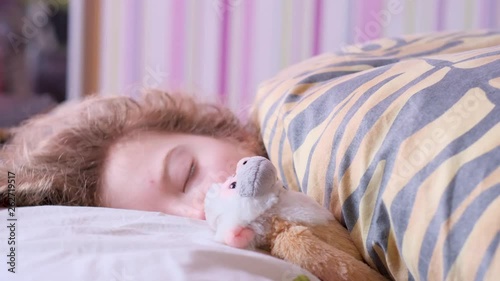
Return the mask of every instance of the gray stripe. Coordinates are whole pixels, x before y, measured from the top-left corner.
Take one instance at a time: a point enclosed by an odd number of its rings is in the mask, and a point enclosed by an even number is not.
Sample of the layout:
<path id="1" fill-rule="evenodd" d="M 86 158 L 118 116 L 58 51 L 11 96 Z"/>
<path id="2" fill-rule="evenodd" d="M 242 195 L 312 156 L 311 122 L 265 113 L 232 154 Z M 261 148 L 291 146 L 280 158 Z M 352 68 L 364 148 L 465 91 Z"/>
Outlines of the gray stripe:
<path id="1" fill-rule="evenodd" d="M 385 56 L 391 57 L 389 56 L 394 56 L 398 55 L 401 51 L 402 50 L 395 50 L 393 51 L 392 51 L 384 53 L 384 57 Z"/>
<path id="2" fill-rule="evenodd" d="M 278 117 L 274 122 L 274 123 L 271 129 L 267 126 L 262 128 L 265 128 L 265 130 L 270 130 L 269 135 L 269 139 L 267 143 L 265 146 L 269 156 L 273 154 L 272 148 L 272 144 L 276 133 L 276 126 L 280 121 Z M 263 136 L 264 135 L 268 132 L 262 132 Z"/>
<path id="3" fill-rule="evenodd" d="M 446 190 L 440 200 L 438 209 L 431 220 L 422 241 L 422 248 L 420 249 L 418 269 L 421 275 L 427 275 L 430 260 L 437 242 L 440 227 L 450 216 L 463 201 L 472 189 L 476 186 L 487 176 L 498 167 L 498 160 L 500 156 L 500 148 L 497 148 L 463 165 L 459 170 L 454 178 L 446 188 Z M 457 244 L 452 247 L 448 245 L 448 253 L 460 249 L 461 244 Z M 475 219 L 467 222 L 473 227 Z M 404 233 L 398 236 L 400 242 L 402 240 Z M 406 210 L 397 210 L 400 212 L 406 212 Z M 395 224 L 395 227 L 400 225 Z M 398 200 L 397 197 L 394 201 Z M 391 209 L 392 212 L 396 211 Z"/>
<path id="4" fill-rule="evenodd" d="M 309 132 L 316 127 L 326 119 L 333 109 L 336 106 L 351 95 L 354 90 L 366 82 L 378 76 L 387 71 L 387 68 L 381 68 L 363 73 L 354 79 L 348 80 L 334 86 L 315 100 L 304 110 L 296 115 L 291 122 L 289 126 L 289 131 L 294 133 L 288 136 L 293 152 L 302 145 Z"/>
<path id="5" fill-rule="evenodd" d="M 271 106 L 266 113 L 266 114 L 264 118 L 261 123 L 261 128 L 268 128 L 268 123 L 271 118 L 272 115 L 273 117 L 273 114 L 277 114 L 275 112 L 279 105 L 280 107 L 283 100 L 287 95 L 284 95 L 286 96 L 280 98 L 273 104 Z M 263 103 L 263 102 L 258 106 L 261 107 Z M 264 97 L 263 100 L 265 99 Z"/>
<path id="6" fill-rule="evenodd" d="M 330 80 L 336 78 L 354 73 L 359 72 L 358 70 L 354 70 L 350 71 L 334 71 L 323 73 L 313 74 L 309 76 L 297 83 L 298 84 L 308 84 L 322 82 Z"/>
<path id="7" fill-rule="evenodd" d="M 449 73 L 450 75 L 445 76 L 440 83 L 426 89 L 427 95 L 418 94 L 417 99 L 413 102 L 421 104 L 420 108 L 425 108 L 425 114 L 418 113 L 413 116 L 411 115 L 401 119 L 402 123 L 407 123 L 403 120 L 415 120 L 412 124 L 400 124 L 400 129 L 393 133 L 400 137 L 400 141 L 395 138 L 396 142 L 392 143 L 392 147 L 399 147 L 402 141 L 439 116 L 457 102 L 468 90 L 470 86 L 468 81 L 477 77 L 476 83 L 481 83 L 481 79 L 488 81 L 488 77 L 481 77 L 482 71 L 477 68 L 473 71 L 469 70 L 453 69 Z M 472 145 L 474 142 L 499 122 L 500 116 L 496 108 L 494 111 L 489 114 L 476 126 L 452 142 L 423 168 L 414 175 L 414 176 L 400 192 L 394 200 L 393 208 L 397 208 L 397 202 L 401 202 L 402 206 L 402 210 L 395 210 L 391 212 L 396 235 L 401 239 L 406 229 L 411 210 L 405 207 L 414 202 L 415 196 L 419 188 L 425 179 L 440 165 L 450 157 Z M 415 159 L 407 159 L 405 163 L 399 161 L 398 165 L 405 165 L 410 170 L 412 166 L 411 161 Z M 417 155 L 425 155 L 424 147 L 408 156 Z M 401 167 L 396 171 L 390 166 L 386 166 L 386 171 L 391 171 L 400 175 Z M 466 73 L 470 75 L 469 79 L 459 79 Z M 429 142 L 431 148 L 435 144 L 431 138 Z M 385 141 L 391 138 L 388 134 Z M 389 177 L 388 173 L 383 177 Z M 441 93 L 447 92 L 446 96 Z M 489 74 L 495 75 L 493 71 Z M 452 75 L 458 73 L 460 75 Z"/>
<path id="8" fill-rule="evenodd" d="M 372 43 L 368 43 L 364 45 L 361 48 L 362 51 L 372 51 L 380 49 L 382 46 L 380 44 Z"/>
<path id="9" fill-rule="evenodd" d="M 447 38 L 449 39 L 447 40 L 455 40 L 459 39 L 461 40 L 469 38 L 486 38 L 492 36 L 494 36 L 500 34 L 500 31 L 489 30 L 478 34 L 470 34 L 472 33 L 466 31 L 454 32 L 449 33 L 447 32 L 440 36 L 433 38 L 430 42 L 439 40 L 443 40 Z"/>
<path id="10" fill-rule="evenodd" d="M 330 67 L 340 67 L 349 66 L 368 65 L 373 67 L 377 67 L 384 66 L 399 62 L 400 60 L 399 58 L 389 57 L 385 58 L 387 57 L 375 56 L 367 55 L 359 59 L 347 61 L 340 62 L 327 65 L 325 68 Z"/>
<path id="11" fill-rule="evenodd" d="M 401 142 L 420 128 L 414 128 L 419 124 L 426 120 L 426 115 L 422 114 L 422 108 L 426 108 L 426 112 L 437 105 L 449 101 L 458 100 L 459 97 L 455 97 L 451 94 L 458 92 L 463 95 L 468 83 L 468 79 L 452 79 L 444 77 L 450 82 L 442 85 L 453 85 L 443 90 L 438 91 L 431 86 L 417 95 L 424 95 L 425 99 L 412 99 L 405 106 L 391 128 L 380 150 L 362 178 L 359 186 L 345 202 L 343 206 L 343 216 L 349 229 L 352 229 L 358 218 L 359 214 L 358 206 L 368 183 L 372 176 L 376 166 L 381 160 L 387 159 L 386 166 L 386 172 L 382 181 L 376 204 L 379 207 L 374 210 L 374 215 L 371 227 L 368 236 L 367 241 L 376 241 L 383 245 L 387 245 L 387 237 L 384 230 L 389 228 L 391 224 L 389 217 L 380 197 L 384 190 L 391 172 L 394 168 L 394 159 L 397 154 L 397 149 Z M 402 225 L 406 230 L 406 223 L 410 210 L 408 210 L 409 200 L 394 200 L 393 207 L 391 211 L 398 244 L 401 246 L 402 232 L 397 229 Z M 367 244 L 367 250 L 372 258 L 377 259 L 376 253 Z M 429 104 L 425 106 L 421 106 L 421 100 L 427 100 Z M 436 100 L 434 95 L 441 93 L 441 98 Z M 449 106 L 443 107 L 439 112 L 444 112 Z M 443 95 L 444 92 L 449 93 L 447 97 Z M 409 124 L 406 120 L 413 120 Z M 420 179 L 425 179 L 425 177 L 417 177 Z M 435 118 L 435 117 L 425 123 L 427 123 Z M 415 103 L 420 106 L 414 106 Z M 333 172 L 330 167 L 329 171 Z M 401 201 L 401 205 L 397 204 Z M 494 123 L 498 122 L 493 120 Z M 457 89 L 463 89 L 459 91 Z"/>
<path id="12" fill-rule="evenodd" d="M 500 69 L 492 69 L 488 65 L 484 67 L 466 70 L 460 69 L 453 69 L 437 84 L 432 85 L 416 94 L 405 104 L 394 122 L 374 160 L 370 165 L 355 192 L 345 201 L 343 210 L 347 225 L 356 223 L 358 216 L 358 211 L 357 206 L 365 191 L 367 185 L 378 162 L 387 158 L 386 171 L 393 171 L 394 159 L 397 155 L 397 149 L 403 141 L 426 125 L 434 120 L 458 101 L 466 92 L 470 88 L 469 81 L 475 77 L 480 81 L 483 80 L 488 81 L 489 76 L 499 75 Z M 363 128 L 357 132 L 355 139 L 346 152 L 343 161 L 340 166 L 339 178 L 343 176 L 346 170 L 352 162 L 350 160 L 351 154 L 353 158 L 359 148 L 361 141 L 371 127 L 373 122 L 359 127 Z M 396 225 L 403 225 L 406 230 L 406 221 L 408 217 L 401 215 L 401 221 L 396 223 Z M 426 178 L 424 175 L 418 176 L 419 181 L 413 184 L 414 188 L 420 186 L 422 180 Z M 391 173 L 387 172 L 383 178 L 389 177 Z M 427 72 L 432 73 L 438 70 L 437 68 Z M 375 119 L 379 119 L 379 114 L 376 114 Z M 385 180 L 383 179 L 382 183 L 385 188 Z M 469 76 L 468 79 L 462 79 L 467 76 Z M 422 114 L 424 109 L 425 114 Z"/>
<path id="13" fill-rule="evenodd" d="M 367 250 L 368 254 L 376 266 L 378 271 L 383 274 L 387 276 L 389 271 L 385 266 L 383 262 L 375 251 L 373 246 L 377 245 L 387 254 L 388 245 L 389 229 L 390 231 L 389 222 L 389 218 L 385 205 L 382 209 L 381 207 L 378 212 L 374 214 L 372 221 L 371 220 L 370 231 L 375 223 L 388 226 L 377 229 L 377 232 L 369 232 L 369 235 L 364 242 L 365 249 Z M 352 230 L 352 226 L 350 230 Z M 378 197 L 377 200 L 378 203 Z"/>
<path id="14" fill-rule="evenodd" d="M 411 54 L 406 56 L 403 56 L 400 58 L 401 60 L 411 58 L 426 56 L 434 55 L 439 53 L 443 53 L 447 50 L 460 45 L 463 43 L 460 41 L 454 41 L 452 42 L 448 42 L 442 46 L 433 49 Z"/>
<path id="15" fill-rule="evenodd" d="M 397 49 L 400 49 L 409 45 L 413 44 L 426 38 L 428 38 L 426 36 L 422 36 L 414 39 L 409 40 L 400 38 L 393 38 L 392 40 L 396 42 L 397 43 L 393 46 L 385 49 L 385 51 L 390 52 L 395 51 L 399 52 L 401 51 Z M 387 54 L 387 53 L 383 55 L 386 56 Z"/>
<path id="16" fill-rule="evenodd" d="M 459 32 L 445 32 L 441 35 L 436 36 L 432 36 L 434 37 L 428 41 L 430 42 L 437 41 L 441 41 L 445 39 L 447 39 L 449 40 L 456 36 L 460 35 L 464 35 L 468 33 L 461 31 Z"/>
<path id="17" fill-rule="evenodd" d="M 446 279 L 451 267 L 456 260 L 466 241 L 473 229 L 476 221 L 478 221 L 481 216 L 494 200 L 496 200 L 500 195 L 500 184 L 496 184 L 496 185 L 483 192 L 468 206 L 463 214 L 450 231 L 445 241 L 443 248 L 447 250 L 444 254 L 443 259 L 444 264 L 443 279 Z M 500 225 L 500 220 L 497 215 L 497 221 L 496 225 Z M 481 242 L 476 240 L 476 244 Z"/>
<path id="18" fill-rule="evenodd" d="M 446 54 L 444 51 L 448 49 L 456 46 L 463 45 L 464 39 L 485 37 L 498 35 L 500 32 L 492 31 L 494 32 L 487 32 L 483 34 L 471 35 L 466 32 L 446 33 L 445 35 L 437 37 L 430 41 L 442 40 L 446 38 L 450 38 L 443 46 L 430 50 L 413 54 L 406 56 L 401 57 L 401 59 L 411 58 L 423 56 L 435 55 L 439 53 Z"/>
<path id="19" fill-rule="evenodd" d="M 288 168 L 287 166 L 281 165 L 283 156 L 283 147 L 285 138 L 285 134 L 283 133 L 282 133 L 280 138 L 278 154 L 278 164 L 279 162 L 278 168 L 282 181 L 286 189 L 288 189 L 288 183 L 285 176 L 284 172 L 284 168 Z"/>
<path id="20" fill-rule="evenodd" d="M 473 60 L 488 57 L 492 56 L 490 57 L 496 56 L 500 54 L 500 51 L 497 46 L 494 51 L 482 53 L 478 55 L 467 58 L 456 62 L 457 64 L 460 63 Z M 498 60 L 497 57 L 496 59 L 492 59 L 490 63 L 497 63 L 496 61 Z"/>
<path id="21" fill-rule="evenodd" d="M 352 160 L 359 149 L 363 139 L 373 126 L 383 115 L 385 111 L 393 102 L 410 88 L 438 71 L 437 69 L 431 69 L 405 85 L 389 96 L 380 102 L 366 113 L 353 141 L 347 149 L 339 165 L 338 177 L 342 178 L 350 165 Z M 360 184 L 352 194 L 345 201 L 342 209 L 344 218 L 349 229 L 353 227 L 357 221 L 359 215 L 357 207 L 365 191 L 368 184 L 372 177 L 376 167 L 382 158 L 380 157 L 380 151 L 376 153 L 380 159 L 371 162 L 362 178 Z M 329 173 L 327 174 L 326 181 L 327 190 L 331 193 L 331 187 L 333 182 L 335 162 L 328 169 Z M 333 157 L 336 153 L 340 136 L 336 135 L 333 143 L 334 151 L 330 157 Z M 347 122 L 344 122 L 340 125 L 338 130 L 345 129 Z M 391 150 L 394 148 L 392 144 L 386 146 L 382 145 L 381 149 L 385 147 L 389 146 Z M 395 134 L 400 133 L 400 128 L 398 127 Z M 400 124 L 402 128 L 407 124 Z M 416 114 L 421 114 L 418 109 Z M 386 137 L 384 143 L 388 142 Z M 401 114 L 406 111 L 401 110 Z M 399 119 L 399 116 L 394 122 Z M 395 129 L 391 128 L 391 131 Z"/>
<path id="22" fill-rule="evenodd" d="M 497 234 L 490 245 L 487 249 L 485 254 L 478 269 L 478 271 L 476 275 L 475 281 L 480 281 L 484 280 L 484 276 L 491 265 L 492 266 L 499 266 L 497 265 L 493 265 L 491 264 L 495 255 L 496 251 L 500 250 L 499 246 L 500 240 L 500 233 L 497 233 Z"/>
<path id="23" fill-rule="evenodd" d="M 294 94 L 292 93 L 288 93 L 283 100 L 283 104 L 292 103 L 300 101 L 302 97 L 301 95 Z"/>
<path id="24" fill-rule="evenodd" d="M 354 115 L 359 107 L 363 105 L 371 96 L 383 86 L 394 79 L 400 75 L 396 74 L 387 78 L 368 89 L 360 96 L 348 111 L 348 112 L 343 120 L 344 121 L 348 119 L 350 120 Z M 318 138 L 315 142 L 311 149 L 309 153 L 307 162 L 305 175 L 301 184 L 301 186 L 307 189 L 307 185 L 312 155 L 314 154 L 317 144 L 321 140 L 323 135 L 326 131 L 331 129 L 328 125 L 332 122 L 337 115 L 340 110 L 338 110 L 330 119 Z M 346 101 L 339 109 L 343 109 L 347 103 Z M 351 100 L 353 96 L 351 94 L 348 98 L 348 100 Z M 330 194 L 327 192 L 325 192 L 325 195 Z M 330 197 L 331 196 L 324 196 L 326 201 L 326 197 Z M 342 127 L 346 129 L 346 126 Z M 331 184 L 330 187 L 331 190 Z"/>
<path id="25" fill-rule="evenodd" d="M 309 176 L 310 165 L 312 157 L 316 149 L 318 143 L 322 138 L 323 134 L 328 130 L 331 123 L 338 114 L 351 100 L 353 97 L 351 94 L 339 108 L 332 116 L 328 122 L 318 138 L 315 142 L 311 149 L 308 156 L 306 172 L 305 173 L 304 180 L 308 178 Z M 330 188 L 330 192 L 327 192 L 328 188 L 326 188 L 324 195 L 324 200 L 323 205 L 325 208 L 329 208 L 329 195 L 331 192 L 331 186 Z M 304 185 L 307 190 L 307 181 L 304 183 L 303 181 L 302 185 L 303 187 Z"/>
<path id="26" fill-rule="evenodd" d="M 261 128 L 267 128 L 267 124 L 270 118 L 278 106 L 282 106 L 283 100 L 290 99 L 290 101 L 294 101 L 294 97 L 290 97 L 290 98 L 287 96 L 291 95 L 288 90 L 288 92 L 280 98 L 270 107 L 261 123 Z M 275 85 L 271 90 L 266 91 L 266 96 L 264 97 L 261 99 L 257 106 L 257 108 L 261 108 L 265 101 L 268 97 L 267 96 L 268 95 L 273 92 L 279 87 L 284 84 L 288 82 L 289 81 L 285 79 Z"/>

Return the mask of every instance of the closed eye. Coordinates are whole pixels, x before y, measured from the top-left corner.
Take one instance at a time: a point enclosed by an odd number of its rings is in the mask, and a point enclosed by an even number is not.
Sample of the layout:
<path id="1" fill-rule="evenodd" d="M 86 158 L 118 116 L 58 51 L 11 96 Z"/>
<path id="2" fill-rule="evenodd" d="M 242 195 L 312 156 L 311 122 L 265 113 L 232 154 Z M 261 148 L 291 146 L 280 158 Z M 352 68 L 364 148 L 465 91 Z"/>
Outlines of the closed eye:
<path id="1" fill-rule="evenodd" d="M 163 165 L 163 180 L 169 188 L 176 190 L 180 192 L 184 193 L 189 185 L 189 180 L 192 178 L 196 171 L 196 163 L 194 158 L 192 154 L 187 150 L 185 146 L 180 145 L 173 148 L 169 151 L 165 157 Z"/>
<path id="2" fill-rule="evenodd" d="M 192 161 L 190 165 L 190 169 L 184 185 L 183 192 L 185 193 L 187 186 L 190 180 L 193 176 L 195 172 L 196 164 L 195 166 L 195 161 Z"/>

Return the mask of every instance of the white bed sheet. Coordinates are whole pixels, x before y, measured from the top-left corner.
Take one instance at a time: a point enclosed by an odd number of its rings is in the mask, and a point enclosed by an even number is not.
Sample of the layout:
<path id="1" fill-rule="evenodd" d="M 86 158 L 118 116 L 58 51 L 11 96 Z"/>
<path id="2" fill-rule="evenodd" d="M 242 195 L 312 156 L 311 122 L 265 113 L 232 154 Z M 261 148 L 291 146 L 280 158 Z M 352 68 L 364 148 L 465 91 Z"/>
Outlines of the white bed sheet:
<path id="1" fill-rule="evenodd" d="M 161 213 L 105 208 L 48 206 L 16 208 L 15 217 L 17 218 L 15 231 L 16 251 L 15 273 L 9 272 L 8 256 L 9 252 L 8 238 L 11 233 L 9 229 L 8 213 L 6 209 L 0 211 L 0 249 L 2 257 L 0 264 L 0 280 L 47 280 L 56 281 L 79 280 L 105 281 L 160 280 L 292 280 L 301 274 L 308 276 L 310 280 L 318 280 L 308 272 L 296 266 L 265 254 L 257 252 L 232 248 L 213 241 L 213 234 L 205 221 L 196 220 L 166 215 Z"/>

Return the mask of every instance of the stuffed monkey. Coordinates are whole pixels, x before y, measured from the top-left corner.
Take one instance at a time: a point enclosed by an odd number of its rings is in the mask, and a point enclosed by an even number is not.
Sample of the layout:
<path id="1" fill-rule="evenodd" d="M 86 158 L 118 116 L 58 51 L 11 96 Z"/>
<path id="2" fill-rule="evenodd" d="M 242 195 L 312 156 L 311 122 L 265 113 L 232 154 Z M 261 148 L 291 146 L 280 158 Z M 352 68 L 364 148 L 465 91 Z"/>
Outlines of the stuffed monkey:
<path id="1" fill-rule="evenodd" d="M 239 161 L 235 175 L 229 178 L 222 184 L 213 184 L 207 194 L 205 201 L 206 218 L 211 228 L 215 230 L 215 239 L 230 246 L 240 248 L 260 248 L 268 251 L 274 256 L 293 263 L 309 271 L 323 281 L 338 280 L 386 280 L 383 276 L 363 262 L 362 257 L 351 239 L 347 230 L 335 220 L 331 213 L 305 194 L 286 190 L 278 178 L 276 169 L 268 159 L 256 156 L 243 159 Z"/>

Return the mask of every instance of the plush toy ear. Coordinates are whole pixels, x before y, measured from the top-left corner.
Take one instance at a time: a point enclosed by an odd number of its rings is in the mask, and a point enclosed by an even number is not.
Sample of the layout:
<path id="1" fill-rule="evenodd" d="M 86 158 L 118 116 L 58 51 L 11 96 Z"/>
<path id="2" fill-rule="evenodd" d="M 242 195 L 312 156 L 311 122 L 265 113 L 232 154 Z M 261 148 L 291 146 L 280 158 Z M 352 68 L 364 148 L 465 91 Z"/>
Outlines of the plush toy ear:
<path id="1" fill-rule="evenodd" d="M 227 235 L 225 236 L 224 240 L 226 244 L 232 247 L 239 248 L 246 248 L 249 246 L 255 235 L 255 232 L 251 229 L 246 227 L 236 226 L 228 231 Z"/>

